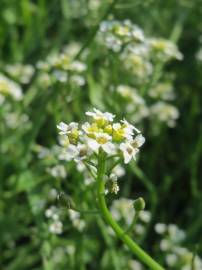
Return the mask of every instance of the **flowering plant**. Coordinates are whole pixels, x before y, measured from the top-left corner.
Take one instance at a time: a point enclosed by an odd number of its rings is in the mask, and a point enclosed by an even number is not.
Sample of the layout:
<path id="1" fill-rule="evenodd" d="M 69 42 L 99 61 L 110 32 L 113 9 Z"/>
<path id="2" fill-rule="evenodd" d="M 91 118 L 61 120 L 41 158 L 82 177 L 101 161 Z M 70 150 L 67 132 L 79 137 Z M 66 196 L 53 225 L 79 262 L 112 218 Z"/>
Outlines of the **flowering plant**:
<path id="1" fill-rule="evenodd" d="M 69 160 L 73 160 L 78 163 L 83 163 L 91 173 L 96 182 L 96 191 L 98 210 L 106 222 L 113 230 L 118 238 L 120 238 L 140 260 L 152 269 L 157 270 L 162 270 L 163 268 L 146 253 L 133 241 L 129 235 L 129 231 L 133 228 L 140 212 L 144 209 L 145 205 L 144 200 L 140 198 L 134 201 L 135 214 L 133 219 L 127 230 L 123 230 L 115 220 L 108 209 L 105 199 L 106 189 L 106 176 L 113 179 L 112 169 L 123 160 L 125 164 L 129 163 L 132 159 L 135 159 L 140 147 L 144 144 L 145 139 L 137 128 L 129 123 L 125 119 L 118 122 L 114 122 L 115 115 L 108 112 L 103 113 L 97 109 L 95 107 L 93 112 L 86 112 L 87 116 L 91 117 L 91 121 L 85 123 L 80 127 L 78 123 L 72 122 L 68 125 L 62 122 L 57 125 L 61 139 L 60 141 L 62 146 L 62 159 Z M 113 193 L 117 193 L 119 189 L 115 180 L 110 189 Z M 110 168 L 108 164 L 111 160 L 113 163 Z"/>

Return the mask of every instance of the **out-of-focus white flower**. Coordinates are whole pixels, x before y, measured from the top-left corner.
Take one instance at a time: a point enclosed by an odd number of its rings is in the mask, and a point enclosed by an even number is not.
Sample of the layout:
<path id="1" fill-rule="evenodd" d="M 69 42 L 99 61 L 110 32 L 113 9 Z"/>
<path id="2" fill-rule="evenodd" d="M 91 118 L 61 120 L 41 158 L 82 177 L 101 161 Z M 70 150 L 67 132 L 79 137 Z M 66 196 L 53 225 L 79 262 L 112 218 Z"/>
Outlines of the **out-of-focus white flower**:
<path id="1" fill-rule="evenodd" d="M 79 72 L 79 73 L 85 71 L 87 67 L 85 66 L 87 65 L 80 61 L 73 61 L 70 66 L 72 70 Z"/>
<path id="2" fill-rule="evenodd" d="M 49 193 L 48 195 L 51 200 L 55 200 L 56 199 L 58 195 L 58 191 L 54 188 L 52 188 Z"/>
<path id="3" fill-rule="evenodd" d="M 158 101 L 158 102 L 151 106 L 150 109 L 151 115 L 157 119 L 162 122 L 164 122 L 170 127 L 174 127 L 179 116 L 179 112 L 177 108 L 174 106 L 169 104 L 162 101 Z"/>
<path id="4" fill-rule="evenodd" d="M 167 239 L 162 239 L 160 242 L 160 249 L 163 251 L 171 250 L 169 249 L 172 247 L 172 243 Z"/>
<path id="5" fill-rule="evenodd" d="M 21 83 L 27 84 L 28 83 L 29 83 L 32 76 L 34 72 L 34 67 L 30 65 L 23 65 L 20 63 L 16 63 L 18 64 L 6 65 L 5 69 L 11 76 L 13 78 Z"/>
<path id="6" fill-rule="evenodd" d="M 56 166 L 48 168 L 47 167 L 47 172 L 51 174 L 49 175 L 53 175 L 51 176 L 58 178 L 56 177 L 62 178 L 66 178 L 66 176 L 67 176 L 65 167 L 62 165 L 56 165 Z"/>
<path id="7" fill-rule="evenodd" d="M 186 236 L 184 231 L 179 229 L 175 224 L 169 224 L 167 228 L 169 236 L 172 240 L 172 241 L 176 242 L 180 242 L 184 240 Z"/>
<path id="8" fill-rule="evenodd" d="M 67 82 L 68 78 L 68 76 L 67 72 L 59 70 L 55 70 L 53 71 L 53 75 L 59 82 L 63 83 Z"/>
<path id="9" fill-rule="evenodd" d="M 145 210 L 144 211 L 140 211 L 139 216 L 140 220 L 146 223 L 150 222 L 151 218 L 151 213 L 149 211 Z"/>
<path id="10" fill-rule="evenodd" d="M 69 209 L 69 216 L 71 220 L 73 225 L 77 230 L 82 231 L 83 231 L 84 227 L 85 227 L 85 223 L 84 220 L 81 219 L 80 215 L 81 214 L 73 210 Z"/>
<path id="11" fill-rule="evenodd" d="M 59 156 L 60 160 L 64 160 L 68 161 L 73 160 L 79 156 L 79 151 L 78 147 L 72 144 L 70 144 L 64 149 L 62 149 L 62 151 Z"/>
<path id="12" fill-rule="evenodd" d="M 140 235 L 144 235 L 145 231 L 145 227 L 141 224 L 136 224 L 134 228 L 135 230 L 135 232 L 136 234 L 142 236 Z"/>
<path id="13" fill-rule="evenodd" d="M 174 93 L 172 85 L 169 83 L 163 82 L 165 83 L 159 83 L 154 87 L 149 90 L 148 94 L 153 98 L 161 98 L 163 100 L 170 100 L 174 99 L 175 96 Z"/>
<path id="14" fill-rule="evenodd" d="M 28 124 L 29 120 L 29 119 L 28 115 L 24 114 L 19 114 L 16 112 L 11 113 L 13 112 L 9 113 L 8 112 L 5 116 L 5 122 L 6 126 L 12 129 L 16 129 L 17 127 L 21 125 Z"/>
<path id="15" fill-rule="evenodd" d="M 119 52 L 122 46 L 123 45 L 129 42 L 140 43 L 138 42 L 143 42 L 144 38 L 144 34 L 142 30 L 136 25 L 134 24 L 129 20 L 122 21 L 114 20 L 112 21 L 103 21 L 100 25 L 100 31 L 98 36 L 99 36 L 100 41 L 104 43 L 108 48 L 116 52 Z"/>
<path id="16" fill-rule="evenodd" d="M 155 228 L 154 226 L 155 231 L 159 234 L 164 234 L 166 232 L 167 228 L 166 224 L 160 223 L 155 224 Z"/>
<path id="17" fill-rule="evenodd" d="M 132 270 L 143 270 L 143 267 L 141 263 L 135 260 L 129 260 L 128 263 L 129 269 Z"/>
<path id="18" fill-rule="evenodd" d="M 125 198 L 121 198 L 118 200 L 114 200 L 111 206 L 110 210 L 114 218 L 118 221 L 119 221 L 123 218 L 128 226 L 132 221 L 134 213 L 133 202 L 132 200 Z M 128 214 L 129 212 L 130 214 L 130 215 Z"/>
<path id="19" fill-rule="evenodd" d="M 74 75 L 72 76 L 71 77 L 71 82 L 75 83 L 76 85 L 81 86 L 85 85 L 85 81 L 86 82 L 83 76 L 78 75 Z"/>
<path id="20" fill-rule="evenodd" d="M 68 246 L 66 246 L 66 250 L 67 254 L 71 255 L 75 254 L 76 249 L 74 245 L 72 244 L 68 244 Z"/>
<path id="21" fill-rule="evenodd" d="M 63 225 L 61 221 L 58 220 L 54 221 L 54 222 L 50 224 L 49 229 L 50 233 L 55 234 L 61 234 L 63 231 Z"/>
<path id="22" fill-rule="evenodd" d="M 113 167 L 112 173 L 114 173 L 118 178 L 124 176 L 125 175 L 125 171 L 123 167 L 121 165 L 117 165 L 114 169 Z"/>
<path id="23" fill-rule="evenodd" d="M 175 266 L 178 260 L 178 256 L 175 254 L 170 253 L 172 254 L 167 254 L 165 258 L 166 260 L 166 264 L 167 262 L 168 266 L 172 267 Z"/>
<path id="24" fill-rule="evenodd" d="M 202 60 L 202 48 L 200 48 L 196 54 L 196 59 L 201 62 Z"/>
<path id="25" fill-rule="evenodd" d="M 138 94 L 136 89 L 126 85 L 119 85 L 117 88 L 117 92 L 124 98 L 131 102 L 131 104 L 135 105 L 138 106 L 136 105 L 141 105 L 145 103 L 143 98 L 139 95 Z"/>
<path id="26" fill-rule="evenodd" d="M 47 210 L 46 208 L 45 215 L 48 219 L 49 218 L 53 218 L 53 216 L 57 214 L 58 210 L 55 206 L 53 206 L 49 207 Z"/>
<path id="27" fill-rule="evenodd" d="M 13 81 L 9 79 L 5 76 L 1 74 L 0 75 L 0 97 L 1 95 L 5 96 L 9 95 L 10 96 L 14 99 L 18 101 L 22 99 L 23 97 L 23 95 L 22 90 L 18 84 Z"/>
<path id="28" fill-rule="evenodd" d="M 156 54 L 157 57 L 167 60 L 172 59 L 182 60 L 183 59 L 183 55 L 182 54 L 178 49 L 176 45 L 172 42 L 171 41 L 160 38 L 150 38 L 152 39 L 148 39 L 148 43 L 153 53 Z"/>

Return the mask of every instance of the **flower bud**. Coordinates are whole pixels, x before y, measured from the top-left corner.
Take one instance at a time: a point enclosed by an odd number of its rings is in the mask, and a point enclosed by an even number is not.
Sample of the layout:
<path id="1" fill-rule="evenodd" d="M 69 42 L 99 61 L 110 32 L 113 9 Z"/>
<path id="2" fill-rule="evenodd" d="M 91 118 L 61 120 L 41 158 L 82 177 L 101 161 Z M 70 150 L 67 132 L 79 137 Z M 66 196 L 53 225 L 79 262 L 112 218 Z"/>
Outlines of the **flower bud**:
<path id="1" fill-rule="evenodd" d="M 135 210 L 135 211 L 140 212 L 138 211 L 144 210 L 145 206 L 145 202 L 143 198 L 141 197 L 140 197 L 133 202 L 133 206 Z"/>

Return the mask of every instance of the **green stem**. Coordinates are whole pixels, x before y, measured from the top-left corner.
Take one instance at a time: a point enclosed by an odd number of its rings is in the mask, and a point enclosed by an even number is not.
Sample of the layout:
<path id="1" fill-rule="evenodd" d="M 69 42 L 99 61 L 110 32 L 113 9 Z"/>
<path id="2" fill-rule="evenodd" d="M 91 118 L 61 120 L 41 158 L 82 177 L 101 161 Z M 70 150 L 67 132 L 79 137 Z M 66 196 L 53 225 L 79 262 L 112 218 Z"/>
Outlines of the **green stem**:
<path id="1" fill-rule="evenodd" d="M 105 184 L 103 178 L 103 177 L 105 173 L 105 156 L 102 150 L 99 153 L 98 159 L 98 163 L 97 184 L 97 193 L 98 205 L 101 213 L 106 222 L 114 231 L 120 240 L 122 240 L 135 255 L 146 265 L 152 270 L 166 270 L 161 266 L 146 253 L 129 237 L 113 218 L 110 212 L 107 207 L 105 199 Z"/>
<path id="2" fill-rule="evenodd" d="M 130 225 L 126 231 L 124 231 L 128 234 L 130 234 L 136 224 L 137 221 L 139 216 L 139 211 L 135 212 L 133 219 Z"/>

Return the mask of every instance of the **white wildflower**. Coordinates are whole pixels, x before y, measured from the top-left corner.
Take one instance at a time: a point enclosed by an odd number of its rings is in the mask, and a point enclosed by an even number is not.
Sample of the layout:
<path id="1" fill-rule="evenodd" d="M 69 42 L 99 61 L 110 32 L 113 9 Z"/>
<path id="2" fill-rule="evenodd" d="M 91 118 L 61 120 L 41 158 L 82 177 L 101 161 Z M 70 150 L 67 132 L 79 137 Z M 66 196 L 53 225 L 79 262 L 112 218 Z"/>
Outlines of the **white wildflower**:
<path id="1" fill-rule="evenodd" d="M 86 115 L 93 117 L 96 121 L 97 120 L 103 119 L 107 121 L 112 122 L 115 116 L 115 115 L 112 114 L 107 112 L 103 113 L 97 109 L 96 108 L 92 109 L 95 111 L 93 112 L 86 112 Z"/>
<path id="2" fill-rule="evenodd" d="M 63 225 L 61 221 L 58 220 L 54 221 L 54 222 L 50 224 L 49 229 L 50 232 L 54 234 L 61 234 L 63 231 Z"/>
<path id="3" fill-rule="evenodd" d="M 69 133 L 74 129 L 77 129 L 78 127 L 78 123 L 72 122 L 68 125 L 63 122 L 60 122 L 57 126 L 57 127 L 60 131 L 59 134 L 61 135 L 65 135 Z"/>
<path id="4" fill-rule="evenodd" d="M 115 150 L 115 147 L 113 143 L 111 142 L 112 138 L 112 137 L 105 133 L 97 133 L 95 139 L 88 138 L 87 141 L 88 146 L 95 152 L 98 153 L 99 148 L 101 148 L 108 154 L 113 154 Z"/>
<path id="5" fill-rule="evenodd" d="M 167 228 L 168 227 L 164 224 L 162 223 L 159 223 L 155 224 L 155 228 L 154 226 L 155 231 L 159 234 L 164 234 L 166 232 Z"/>
<path id="6" fill-rule="evenodd" d="M 130 142 L 125 142 L 127 143 L 121 143 L 120 148 L 120 149 L 123 153 L 124 161 L 125 164 L 129 163 L 131 160 L 132 159 L 136 159 L 136 155 L 139 151 L 138 149 L 133 147 Z"/>

